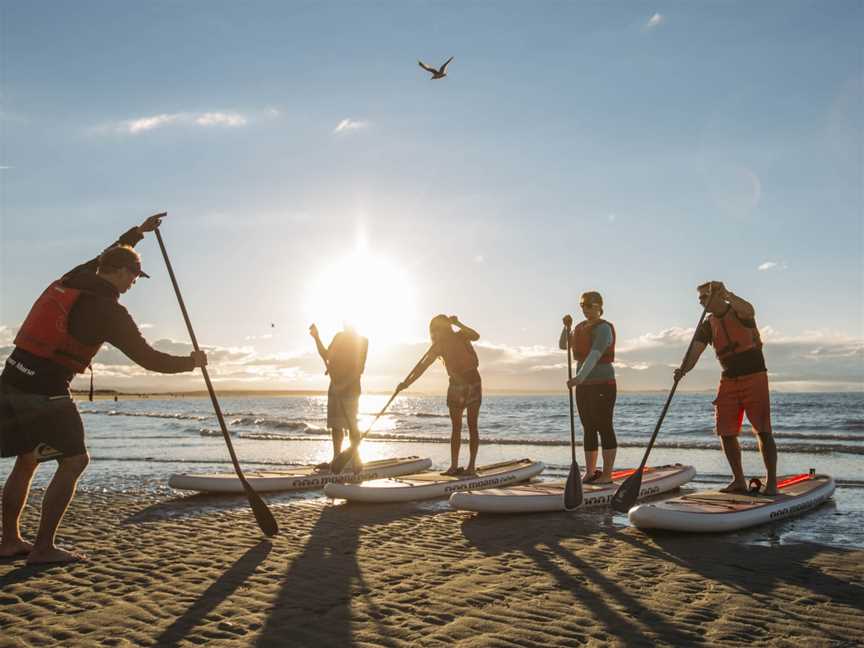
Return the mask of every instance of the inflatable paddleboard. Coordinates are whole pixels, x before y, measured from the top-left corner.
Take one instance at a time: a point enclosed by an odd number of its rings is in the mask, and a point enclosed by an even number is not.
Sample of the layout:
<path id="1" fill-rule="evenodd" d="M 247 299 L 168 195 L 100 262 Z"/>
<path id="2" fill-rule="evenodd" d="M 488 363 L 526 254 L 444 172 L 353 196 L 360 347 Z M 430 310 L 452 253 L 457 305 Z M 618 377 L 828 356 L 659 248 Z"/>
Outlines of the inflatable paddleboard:
<path id="1" fill-rule="evenodd" d="M 565 481 L 555 482 L 523 484 L 505 488 L 497 488 L 480 491 L 457 492 L 451 495 L 449 502 L 451 507 L 460 510 L 489 513 L 528 513 L 564 510 L 564 495 Z M 693 478 L 696 474 L 695 468 L 679 464 L 653 467 L 648 467 L 644 469 L 639 498 L 641 499 L 676 489 Z M 634 473 L 635 469 L 613 471 L 613 484 L 583 484 L 583 507 L 607 506 L 620 485 L 628 477 Z"/>
<path id="2" fill-rule="evenodd" d="M 431 459 L 412 456 L 372 461 L 364 464 L 362 470 L 358 473 L 347 471 L 337 474 L 324 471 L 318 471 L 312 466 L 305 466 L 284 470 L 273 470 L 244 472 L 245 477 L 255 491 L 260 492 L 319 489 L 330 483 L 340 482 L 358 482 L 416 473 L 431 467 Z M 169 486 L 176 489 L 218 493 L 244 493 L 242 485 L 234 472 L 226 473 L 194 474 L 173 474 L 169 480 Z"/>
<path id="3" fill-rule="evenodd" d="M 778 480 L 778 494 L 773 496 L 723 493 L 718 491 L 703 491 L 659 502 L 638 505 L 629 511 L 629 519 L 636 527 L 644 529 L 663 529 L 688 532 L 722 532 L 740 529 L 795 516 L 820 505 L 831 497 L 835 489 L 834 479 L 828 475 L 802 474 L 782 476 Z"/>
<path id="4" fill-rule="evenodd" d="M 498 487 L 527 480 L 542 472 L 545 464 L 529 459 L 523 459 L 478 467 L 475 475 L 446 476 L 436 471 L 432 471 L 383 480 L 370 481 L 362 484 L 343 484 L 331 483 L 326 485 L 324 491 L 327 496 L 360 502 L 398 502 L 422 500 L 448 496 L 457 491 Z"/>

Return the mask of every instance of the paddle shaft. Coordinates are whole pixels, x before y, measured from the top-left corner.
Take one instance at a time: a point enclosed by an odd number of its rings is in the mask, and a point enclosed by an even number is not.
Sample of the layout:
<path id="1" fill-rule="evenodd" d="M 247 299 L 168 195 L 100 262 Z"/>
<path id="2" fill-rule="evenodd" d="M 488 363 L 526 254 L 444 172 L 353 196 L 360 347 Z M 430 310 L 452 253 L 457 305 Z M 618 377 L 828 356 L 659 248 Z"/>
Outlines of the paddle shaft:
<path id="1" fill-rule="evenodd" d="M 678 384 L 683 376 L 675 379 L 674 382 L 649 442 L 642 460 L 637 472 L 640 476 L 646 464 L 649 455 L 667 412 L 670 405 Z M 680 367 L 683 367 L 689 356 L 699 330 L 704 320 L 708 310 L 706 306 L 703 310 L 693 335 L 682 360 Z"/>
<path id="2" fill-rule="evenodd" d="M 571 441 L 571 455 L 572 463 L 576 465 L 575 444 L 574 400 L 573 390 L 568 383 L 569 406 Z M 572 366 L 571 337 L 571 327 L 567 325 L 567 346 L 568 381 L 573 379 Z"/>
<path id="3" fill-rule="evenodd" d="M 206 367 L 200 367 L 204 378 L 212 404 L 231 458 L 235 471 L 249 498 L 257 519 L 259 511 L 256 506 L 266 508 L 259 496 L 254 491 L 244 476 L 234 449 L 224 420 L 223 415 Z M 159 229 L 155 228 L 155 233 L 190 337 L 193 347 L 196 352 L 200 350 L 177 280 Z M 259 524 L 265 532 L 271 535 L 259 519 Z M 272 518 L 268 508 L 267 513 Z M 275 525 L 275 518 L 271 523 Z"/>

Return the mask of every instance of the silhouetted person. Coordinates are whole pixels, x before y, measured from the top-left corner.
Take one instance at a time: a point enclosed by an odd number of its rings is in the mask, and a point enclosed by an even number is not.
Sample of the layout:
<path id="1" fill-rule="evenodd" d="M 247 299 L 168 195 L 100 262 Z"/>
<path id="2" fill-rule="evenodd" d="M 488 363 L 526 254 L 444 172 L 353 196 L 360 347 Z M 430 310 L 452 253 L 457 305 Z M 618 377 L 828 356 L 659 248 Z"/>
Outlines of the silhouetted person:
<path id="1" fill-rule="evenodd" d="M 324 361 L 330 378 L 327 407 L 327 425 L 331 432 L 333 443 L 333 459 L 340 453 L 345 432 L 349 433 L 351 445 L 355 450 L 355 455 L 353 459 L 355 472 L 361 468 L 360 458 L 356 451 L 359 440 L 359 433 L 356 422 L 361 391 L 361 377 L 364 370 L 368 349 L 368 340 L 357 333 L 351 326 L 345 325 L 342 331 L 336 334 L 327 348 L 321 341 L 316 325 L 312 324 L 308 330 L 315 341 L 317 350 Z M 329 467 L 326 463 L 321 468 Z"/>
<path id="2" fill-rule="evenodd" d="M 479 444 L 478 417 L 482 398 L 482 388 L 478 357 L 472 345 L 480 338 L 478 333 L 460 322 L 456 316 L 437 315 L 431 320 L 429 328 L 433 346 L 423 363 L 398 386 L 397 391 L 405 390 L 424 373 L 439 357 L 443 360 L 449 379 L 447 402 L 452 426 L 451 437 L 451 465 L 442 475 L 474 474 Z M 467 468 L 458 467 L 459 459 L 463 411 L 467 409 L 470 458 Z"/>

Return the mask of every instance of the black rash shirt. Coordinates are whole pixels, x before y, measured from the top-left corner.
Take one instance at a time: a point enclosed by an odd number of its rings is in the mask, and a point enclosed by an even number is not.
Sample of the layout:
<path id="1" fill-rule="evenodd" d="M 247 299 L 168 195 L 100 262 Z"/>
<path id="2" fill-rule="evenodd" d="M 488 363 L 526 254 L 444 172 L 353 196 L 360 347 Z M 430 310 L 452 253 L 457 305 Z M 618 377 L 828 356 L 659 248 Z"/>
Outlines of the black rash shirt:
<path id="1" fill-rule="evenodd" d="M 69 333 L 82 344 L 97 346 L 107 342 L 117 348 L 134 362 L 148 370 L 161 373 L 178 373 L 194 370 L 194 364 L 190 356 L 174 356 L 157 351 L 147 343 L 128 311 L 118 302 L 119 293 L 114 285 L 96 274 L 98 257 L 74 268 L 62 277 L 63 285 L 84 291 L 71 310 L 69 317 Z M 29 393 L 49 395 L 59 395 L 68 393 L 70 383 L 74 375 L 73 371 L 48 359 L 40 357 L 16 347 L 7 359 L 2 375 L 2 381 Z M 113 245 L 136 245 L 143 237 L 137 228 L 132 228 L 121 236 Z"/>

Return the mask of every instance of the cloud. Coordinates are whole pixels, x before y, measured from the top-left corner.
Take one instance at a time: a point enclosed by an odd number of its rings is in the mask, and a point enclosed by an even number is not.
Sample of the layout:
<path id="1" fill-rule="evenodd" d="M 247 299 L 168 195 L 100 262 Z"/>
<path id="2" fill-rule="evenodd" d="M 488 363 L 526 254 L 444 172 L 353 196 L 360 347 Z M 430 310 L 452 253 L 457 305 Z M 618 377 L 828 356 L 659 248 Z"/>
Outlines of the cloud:
<path id="1" fill-rule="evenodd" d="M 762 326 L 761 330 L 772 390 L 860 390 L 864 384 L 864 339 L 828 330 L 806 331 L 799 335 L 786 335 L 770 326 Z M 208 370 L 213 380 L 223 389 L 267 389 L 326 390 L 329 380 L 314 348 L 301 347 L 274 353 L 262 353 L 250 345 L 233 347 L 207 346 Z M 475 343 L 485 390 L 561 392 L 567 373 L 566 353 L 553 346 L 498 344 L 488 340 Z M 693 328 L 673 327 L 618 341 L 615 366 L 618 385 L 620 390 L 663 390 L 671 387 L 673 369 L 678 366 L 693 334 Z M 128 391 L 185 391 L 202 389 L 200 372 L 166 375 L 150 372 L 136 365 L 115 347 L 105 344 L 94 360 L 96 384 L 101 388 Z M 428 342 L 424 340 L 385 347 L 371 347 L 363 380 L 364 390 L 387 392 L 393 389 L 428 348 Z M 682 390 L 714 390 L 721 371 L 710 347 L 678 388 Z M 436 361 L 411 388 L 417 392 L 444 393 L 449 382 L 442 362 Z M 187 357 L 192 349 L 190 342 L 161 338 L 152 343 L 158 351 Z M 15 329 L 0 324 L 0 364 L 11 353 Z M 85 389 L 90 376 L 79 376 L 73 386 Z"/>
<path id="2" fill-rule="evenodd" d="M 347 118 L 340 121 L 333 131 L 334 134 L 343 133 L 347 133 L 353 131 L 367 128 L 369 126 L 369 122 L 361 120 L 356 120 L 349 118 Z"/>
<path id="3" fill-rule="evenodd" d="M 0 166 L 0 170 L 9 170 L 15 168 L 12 166 Z"/>
<path id="4" fill-rule="evenodd" d="M 165 113 L 105 124 L 96 127 L 94 131 L 98 133 L 117 133 L 135 135 L 174 125 L 181 125 L 204 128 L 215 127 L 238 127 L 245 126 L 248 122 L 247 117 L 239 113 L 225 112 L 209 112 L 193 113 L 182 112 L 178 113 Z"/>
<path id="5" fill-rule="evenodd" d="M 659 13 L 654 13 L 643 26 L 643 29 L 647 30 L 651 30 L 657 28 L 663 24 L 666 20 L 665 16 Z"/>
<path id="6" fill-rule="evenodd" d="M 201 126 L 215 126 L 219 125 L 232 126 L 241 126 L 246 125 L 247 121 L 242 115 L 229 113 L 208 112 L 199 115 L 194 118 L 195 123 Z"/>
<path id="7" fill-rule="evenodd" d="M 766 271 L 775 269 L 779 270 L 783 270 L 787 269 L 787 265 L 783 262 L 765 261 L 757 267 L 757 270 L 762 271 Z"/>

